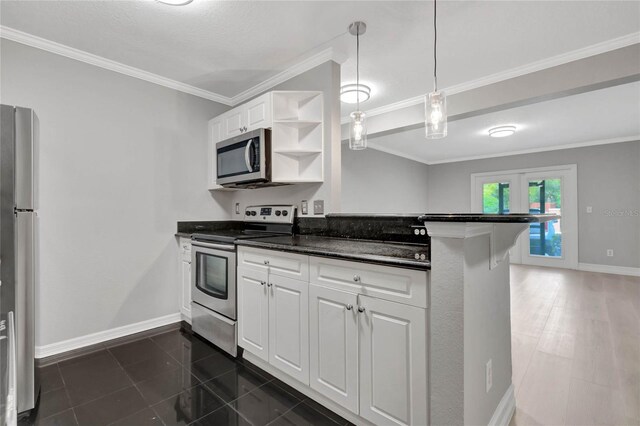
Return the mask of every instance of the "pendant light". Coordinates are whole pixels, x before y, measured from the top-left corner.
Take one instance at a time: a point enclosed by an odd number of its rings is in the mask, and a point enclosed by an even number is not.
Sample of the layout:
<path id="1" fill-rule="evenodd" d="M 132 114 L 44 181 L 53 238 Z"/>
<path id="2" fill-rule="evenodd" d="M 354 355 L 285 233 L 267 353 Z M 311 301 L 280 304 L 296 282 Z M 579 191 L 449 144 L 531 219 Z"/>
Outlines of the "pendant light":
<path id="1" fill-rule="evenodd" d="M 438 91 L 437 76 L 437 27 L 436 0 L 433 0 L 433 4 L 434 46 L 434 91 L 425 96 L 425 120 L 426 138 L 431 139 L 443 138 L 447 136 L 447 115 L 446 96 L 443 91 Z"/>
<path id="2" fill-rule="evenodd" d="M 352 150 L 364 150 L 367 146 L 367 133 L 365 117 L 366 117 L 365 113 L 360 110 L 360 93 L 358 92 L 356 103 L 356 110 L 350 114 L 350 125 L 349 148 Z M 356 73 L 356 87 L 360 87 L 359 76 L 359 36 L 366 32 L 366 23 L 359 21 L 351 23 L 348 29 L 350 34 L 356 36 L 356 48 L 357 52 Z"/>

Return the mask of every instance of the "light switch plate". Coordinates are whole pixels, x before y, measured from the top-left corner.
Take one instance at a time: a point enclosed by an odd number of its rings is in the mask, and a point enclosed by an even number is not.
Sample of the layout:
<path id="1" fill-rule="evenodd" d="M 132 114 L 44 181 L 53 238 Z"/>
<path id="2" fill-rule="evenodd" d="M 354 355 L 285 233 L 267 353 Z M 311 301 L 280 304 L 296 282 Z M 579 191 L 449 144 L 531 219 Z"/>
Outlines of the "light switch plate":
<path id="1" fill-rule="evenodd" d="M 236 214 L 240 214 L 240 203 L 235 203 L 235 212 Z"/>
<path id="2" fill-rule="evenodd" d="M 304 215 L 308 215 L 308 201 L 306 200 L 302 200 L 301 203 L 301 214 Z"/>
<path id="3" fill-rule="evenodd" d="M 323 215 L 324 213 L 324 200 L 314 200 L 314 215 Z"/>

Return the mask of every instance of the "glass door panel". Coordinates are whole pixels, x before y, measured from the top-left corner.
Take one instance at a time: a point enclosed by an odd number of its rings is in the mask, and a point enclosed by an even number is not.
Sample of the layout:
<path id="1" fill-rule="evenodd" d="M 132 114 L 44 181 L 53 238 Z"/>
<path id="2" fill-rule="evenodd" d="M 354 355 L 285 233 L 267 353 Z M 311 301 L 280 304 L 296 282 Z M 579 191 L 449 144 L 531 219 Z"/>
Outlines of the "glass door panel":
<path id="1" fill-rule="evenodd" d="M 528 200 L 529 212 L 533 214 L 543 214 L 550 213 L 562 215 L 562 179 L 558 178 L 551 178 L 549 179 L 528 179 Z M 529 255 L 536 256 L 543 256 L 560 258 L 563 256 L 562 249 L 562 238 L 561 219 L 556 220 L 543 223 L 535 223 L 530 225 L 529 234 Z"/>
<path id="2" fill-rule="evenodd" d="M 204 253 L 198 252 L 196 256 L 196 288 L 211 296 L 220 299 L 228 299 L 228 263 L 227 258 Z"/>
<path id="3" fill-rule="evenodd" d="M 482 209 L 483 213 L 494 214 L 505 214 L 510 212 L 510 182 L 491 182 L 489 183 L 484 183 L 482 187 Z"/>

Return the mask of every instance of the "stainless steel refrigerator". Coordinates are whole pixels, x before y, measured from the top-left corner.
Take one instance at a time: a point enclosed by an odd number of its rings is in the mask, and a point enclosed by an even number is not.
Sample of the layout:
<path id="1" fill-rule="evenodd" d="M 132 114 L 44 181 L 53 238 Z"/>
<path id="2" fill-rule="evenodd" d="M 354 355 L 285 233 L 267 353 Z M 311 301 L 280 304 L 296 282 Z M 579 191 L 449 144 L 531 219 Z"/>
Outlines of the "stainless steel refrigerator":
<path id="1" fill-rule="evenodd" d="M 0 344 L 1 425 L 15 423 L 16 415 L 33 409 L 39 392 L 35 368 L 35 295 L 37 275 L 37 247 L 36 224 L 37 194 L 37 157 L 38 121 L 32 109 L 1 105 L 0 110 L 0 269 Z"/>

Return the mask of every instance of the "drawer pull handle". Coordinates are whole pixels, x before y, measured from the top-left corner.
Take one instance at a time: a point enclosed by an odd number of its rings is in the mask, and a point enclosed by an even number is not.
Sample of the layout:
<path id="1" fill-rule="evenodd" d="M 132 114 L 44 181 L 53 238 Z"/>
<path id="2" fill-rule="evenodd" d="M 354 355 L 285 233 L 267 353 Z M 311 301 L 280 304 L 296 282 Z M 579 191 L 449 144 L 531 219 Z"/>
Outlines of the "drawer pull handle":
<path id="1" fill-rule="evenodd" d="M 264 264 L 267 265 L 269 265 L 269 261 L 268 260 L 264 260 Z"/>
<path id="2" fill-rule="evenodd" d="M 354 275 L 353 279 L 355 283 L 356 282 L 360 282 L 361 281 L 361 277 L 358 275 Z"/>
<path id="3" fill-rule="evenodd" d="M 263 287 L 266 283 L 265 281 L 261 281 L 260 283 Z"/>
<path id="4" fill-rule="evenodd" d="M 361 313 L 365 312 L 365 308 L 362 306 L 358 306 L 358 312 Z"/>
<path id="5" fill-rule="evenodd" d="M 268 287 L 272 287 L 273 284 L 272 283 L 268 283 L 267 285 Z"/>
<path id="6" fill-rule="evenodd" d="M 346 309 L 350 311 L 351 309 L 352 311 L 353 305 L 349 304 L 348 304 L 344 307 L 346 307 Z"/>

